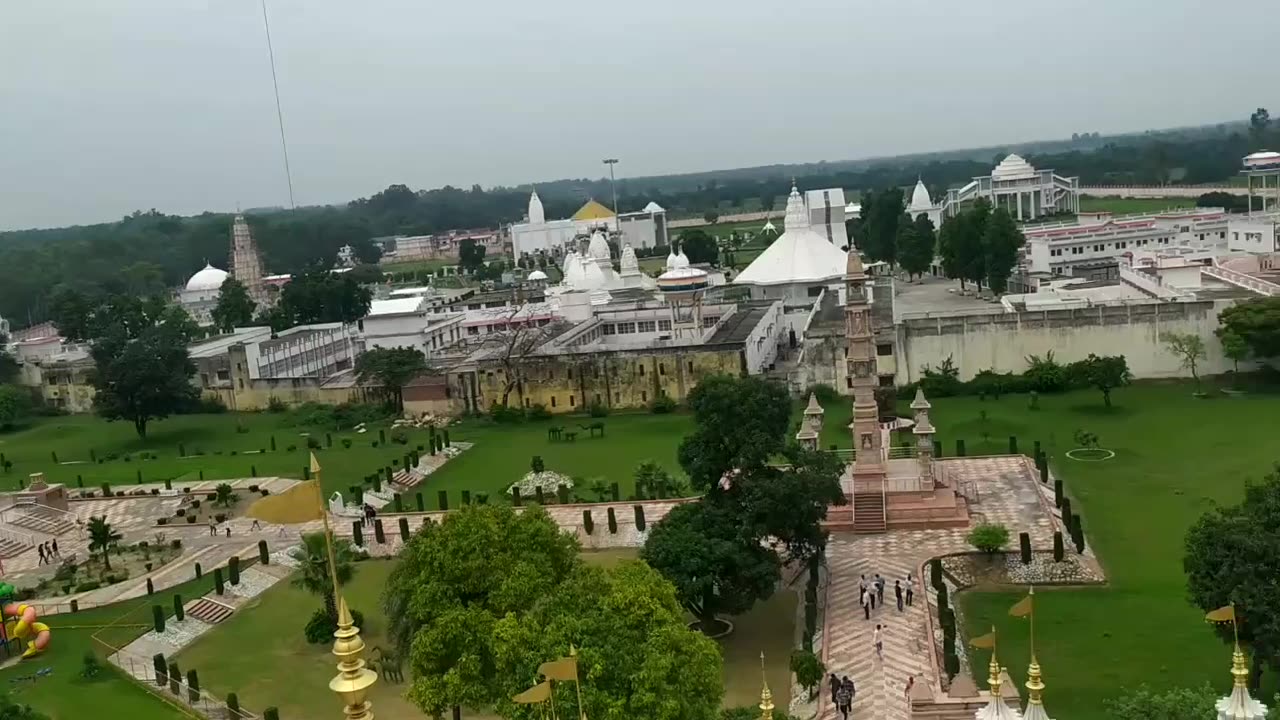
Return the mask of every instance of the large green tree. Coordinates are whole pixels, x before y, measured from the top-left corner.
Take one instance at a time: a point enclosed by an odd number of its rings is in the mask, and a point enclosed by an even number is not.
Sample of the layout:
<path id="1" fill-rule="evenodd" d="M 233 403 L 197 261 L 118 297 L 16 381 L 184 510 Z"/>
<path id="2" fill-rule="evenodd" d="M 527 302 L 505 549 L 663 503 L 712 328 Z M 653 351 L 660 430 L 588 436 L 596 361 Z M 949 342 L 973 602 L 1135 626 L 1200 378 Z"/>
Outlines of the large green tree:
<path id="1" fill-rule="evenodd" d="M 1247 300 L 1224 309 L 1219 315 L 1222 332 L 1228 332 L 1240 337 L 1258 359 L 1280 356 L 1280 296 Z"/>
<path id="2" fill-rule="evenodd" d="M 640 557 L 675 585 L 677 598 L 698 619 L 700 628 L 709 633 L 721 629 L 717 614 L 740 614 L 771 595 L 779 578 L 781 562 L 777 552 L 762 543 L 754 529 L 743 524 L 742 517 L 723 501 L 706 499 L 674 507 L 651 531 Z"/>
<path id="3" fill-rule="evenodd" d="M 822 553 L 828 535 L 821 525 L 830 506 L 844 503 L 844 499 L 839 480 L 844 468 L 844 463 L 831 453 L 807 451 L 792 444 L 784 451 L 787 463 L 784 467 L 763 466 L 734 475 L 727 493 L 706 500 L 722 504 L 758 542 L 766 542 L 786 555 L 789 561 L 802 561 Z"/>
<path id="4" fill-rule="evenodd" d="M 509 678 L 498 677 L 494 630 L 499 619 L 525 613 L 554 591 L 581 563 L 577 541 L 561 531 L 542 508 L 528 508 L 519 514 L 507 506 L 473 505 L 447 515 L 440 524 L 427 524 L 410 538 L 401 553 L 384 589 L 383 602 L 389 622 L 389 637 L 412 664 L 414 680 L 408 696 L 423 712 L 436 716 L 455 706 L 485 709 L 507 697 Z"/>
<path id="5" fill-rule="evenodd" d="M 944 272 L 948 278 L 960 280 L 962 289 L 971 281 L 977 283 L 979 290 L 987 278 L 986 255 L 983 242 L 988 218 L 991 214 L 990 205 L 985 199 L 980 198 L 971 205 L 945 221 L 938 234 L 938 250 Z"/>
<path id="6" fill-rule="evenodd" d="M 495 674 L 504 688 L 495 709 L 505 718 L 536 720 L 539 708 L 511 703 L 508 698 L 536 683 L 540 663 L 567 655 L 571 646 L 577 649 L 583 706 L 578 705 L 577 689 L 570 683 L 557 683 L 554 700 L 562 716 L 620 720 L 645 717 L 655 720 L 717 720 L 722 693 L 720 652 L 715 642 L 686 628 L 684 613 L 671 584 L 646 564 L 632 561 L 607 569 L 586 565 L 576 568 L 553 594 L 538 599 L 526 613 L 508 615 L 494 624 Z"/>
<path id="7" fill-rule="evenodd" d="M 689 395 L 687 402 L 693 413 L 696 426 L 694 432 L 684 438 L 678 449 L 678 459 L 695 488 L 705 490 L 716 488 L 725 474 L 734 469 L 749 469 L 761 466 L 785 446 L 785 436 L 790 420 L 791 401 L 786 389 L 777 383 L 757 376 L 734 377 L 724 374 L 702 379 Z"/>
<path id="8" fill-rule="evenodd" d="M 679 242 L 680 248 L 684 253 L 691 263 L 718 264 L 719 250 L 714 237 L 700 229 L 690 229 L 682 232 L 679 236 Z"/>
<path id="9" fill-rule="evenodd" d="M 399 409 L 403 409 L 403 387 L 410 381 L 428 371 L 428 366 L 425 355 L 417 348 L 373 348 L 361 354 L 357 359 L 355 365 L 355 372 L 358 379 L 363 382 L 376 383 L 381 387 L 387 402 L 393 404 Z"/>
<path id="10" fill-rule="evenodd" d="M 934 225 L 927 215 L 922 213 L 913 221 L 904 220 L 900 223 L 898 239 L 898 258 L 901 268 L 910 275 L 918 277 L 928 271 L 935 258 L 937 239 Z"/>
<path id="11" fill-rule="evenodd" d="M 25 388 L 14 385 L 0 385 L 0 430 L 7 430 L 24 420 L 29 414 L 31 407 L 31 393 Z"/>
<path id="12" fill-rule="evenodd" d="M 1264 665 L 1274 671 L 1280 668 L 1280 464 L 1260 482 L 1246 484 L 1243 501 L 1235 505 L 1215 508 L 1201 516 L 1186 535 L 1183 563 L 1190 600 L 1198 608 L 1208 611 L 1231 604 L 1235 605 L 1241 641 L 1250 646 L 1254 657 L 1252 685 L 1256 688 Z M 1221 627 L 1216 630 L 1222 639 L 1231 641 L 1231 627 Z"/>
<path id="13" fill-rule="evenodd" d="M 250 297 L 244 284 L 233 278 L 228 277 L 221 286 L 217 303 L 211 313 L 214 325 L 221 332 L 230 333 L 237 327 L 249 326 L 253 321 L 256 305 Z"/>
<path id="14" fill-rule="evenodd" d="M 1025 237 L 1007 210 L 1003 208 L 998 208 L 992 212 L 986 222 L 983 236 L 984 270 L 988 286 L 995 294 L 1002 294 L 1006 291 L 1010 275 L 1017 263 L 1019 250 L 1025 243 Z"/>
<path id="15" fill-rule="evenodd" d="M 350 273 L 337 274 L 330 272 L 324 265 L 312 265 L 302 272 L 295 274 L 281 292 L 279 303 L 262 318 L 275 329 L 280 330 L 302 324 L 329 323 L 354 323 L 368 313 L 373 293 L 354 279 L 346 276 Z"/>
<path id="16" fill-rule="evenodd" d="M 862 201 L 861 243 L 859 247 L 871 260 L 888 262 L 891 266 L 896 265 L 900 252 L 898 241 L 899 228 L 903 218 L 904 203 L 901 189 L 897 187 L 888 187 L 868 193 Z"/>
<path id="17" fill-rule="evenodd" d="M 475 272 L 484 268 L 485 263 L 486 247 L 478 243 L 472 238 L 465 238 L 461 243 L 459 247 L 459 263 L 462 269 L 468 272 Z"/>

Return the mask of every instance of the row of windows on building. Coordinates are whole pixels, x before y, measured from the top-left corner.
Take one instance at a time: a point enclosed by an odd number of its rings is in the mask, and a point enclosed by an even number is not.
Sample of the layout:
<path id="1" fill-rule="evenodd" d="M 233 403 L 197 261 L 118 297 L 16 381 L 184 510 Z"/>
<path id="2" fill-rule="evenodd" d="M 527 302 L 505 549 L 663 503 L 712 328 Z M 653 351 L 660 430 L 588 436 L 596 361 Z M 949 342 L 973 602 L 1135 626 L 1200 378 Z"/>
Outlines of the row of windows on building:
<path id="1" fill-rule="evenodd" d="M 505 331 L 509 329 L 523 327 L 527 324 L 539 327 L 546 326 L 551 322 L 551 318 L 543 318 L 536 321 L 505 323 L 496 323 L 480 326 L 471 326 L 467 327 L 467 333 L 470 337 L 479 335 L 482 328 L 484 329 L 484 334 L 487 334 Z"/>
<path id="2" fill-rule="evenodd" d="M 1160 238 L 1150 238 L 1128 241 L 1116 241 L 1112 243 L 1100 243 L 1089 246 L 1082 245 L 1069 248 L 1052 248 L 1050 256 L 1057 257 L 1063 256 L 1068 249 L 1071 255 L 1082 255 L 1087 249 L 1096 252 L 1104 252 L 1110 247 L 1117 250 L 1125 250 L 1130 244 L 1135 247 L 1144 247 L 1154 242 L 1161 245 L 1168 245 L 1173 237 L 1162 237 Z M 1212 235 L 1212 233 L 1199 233 L 1198 238 L 1201 242 L 1205 241 L 1207 235 Z M 1217 233 L 1220 239 L 1225 239 L 1226 231 Z"/>
<path id="3" fill-rule="evenodd" d="M 672 328 L 672 320 L 658 320 L 654 321 L 642 321 L 607 323 L 602 325 L 604 336 L 618 335 L 651 333 L 656 332 L 670 332 Z M 702 318 L 702 328 L 708 328 L 715 326 L 720 321 L 720 316 L 708 316 Z"/>
<path id="4" fill-rule="evenodd" d="M 551 395 L 549 398 L 551 408 L 557 408 L 559 400 L 557 395 Z M 568 394 L 568 407 L 576 407 L 576 396 L 573 394 Z M 616 391 L 613 395 L 613 403 L 616 405 L 621 403 L 621 394 Z M 642 403 L 648 403 L 648 392 L 643 390 L 640 393 Z M 602 404 L 603 400 L 601 394 L 595 393 L 594 398 L 594 404 Z M 525 408 L 531 407 L 532 403 L 530 397 L 524 397 L 523 402 Z"/>
<path id="5" fill-rule="evenodd" d="M 658 376 L 667 376 L 667 366 L 665 362 L 658 362 L 657 367 Z M 646 365 L 638 362 L 636 375 L 640 377 L 646 377 Z M 592 379 L 598 379 L 600 375 L 600 367 L 592 364 L 590 372 Z M 499 375 L 504 374 L 502 369 L 486 371 L 487 380 L 493 381 L 495 373 Z M 553 369 L 548 369 L 545 378 L 546 382 L 554 380 L 557 372 Z M 574 370 L 572 366 L 565 369 L 566 380 L 574 380 Z M 686 361 L 686 369 L 689 375 L 694 375 L 694 365 L 693 361 Z M 616 378 L 618 374 L 616 367 L 611 367 L 611 376 Z"/>

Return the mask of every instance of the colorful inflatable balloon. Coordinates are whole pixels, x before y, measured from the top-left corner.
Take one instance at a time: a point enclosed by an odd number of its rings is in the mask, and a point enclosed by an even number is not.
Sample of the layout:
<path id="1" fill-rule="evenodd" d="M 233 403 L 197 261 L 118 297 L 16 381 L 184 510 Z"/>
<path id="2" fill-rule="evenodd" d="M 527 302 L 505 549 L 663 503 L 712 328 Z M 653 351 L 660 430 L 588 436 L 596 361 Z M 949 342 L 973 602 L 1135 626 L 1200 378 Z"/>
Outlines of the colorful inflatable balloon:
<path id="1" fill-rule="evenodd" d="M 5 619 L 4 626 L 6 637 L 26 641 L 28 647 L 23 653 L 22 658 L 30 658 L 43 652 L 48 646 L 50 639 L 50 629 L 46 624 L 38 622 L 35 608 L 24 603 L 16 603 L 12 602 L 4 605 L 2 611 Z"/>

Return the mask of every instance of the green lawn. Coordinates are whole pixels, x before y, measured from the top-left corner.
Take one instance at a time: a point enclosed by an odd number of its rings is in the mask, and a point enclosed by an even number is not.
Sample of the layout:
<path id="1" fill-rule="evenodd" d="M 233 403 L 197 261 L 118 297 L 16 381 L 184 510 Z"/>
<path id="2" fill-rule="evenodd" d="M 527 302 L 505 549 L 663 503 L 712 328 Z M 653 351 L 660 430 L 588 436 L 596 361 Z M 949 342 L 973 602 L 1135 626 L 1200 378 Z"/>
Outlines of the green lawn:
<path id="1" fill-rule="evenodd" d="M 127 423 L 107 423 L 90 415 L 40 419 L 27 429 L 0 435 L 0 450 L 15 465 L 7 476 L 0 475 L 0 489 L 11 489 L 33 472 L 43 472 L 50 481 L 76 486 L 81 476 L 85 487 L 136 483 L 139 470 L 144 482 L 197 478 L 202 470 L 206 480 L 270 475 L 299 478 L 308 460 L 304 431 L 325 444 L 326 429 L 291 426 L 288 413 L 230 413 L 180 416 L 151 423 L 146 440 L 139 439 Z M 585 416 L 569 416 L 517 425 L 501 425 L 472 420 L 450 427 L 450 440 L 475 442 L 476 447 L 448 463 L 422 486 L 422 491 L 467 489 L 497 495 L 528 470 L 532 455 L 542 455 L 547 468 L 577 477 L 619 482 L 625 493 L 630 493 L 633 469 L 644 459 L 654 459 L 676 473 L 675 447 L 692 426 L 688 415 L 620 414 L 605 418 L 607 437 L 590 439 L 582 431 L 575 443 L 548 443 L 545 430 L 552 424 L 572 426 L 589 422 Z M 379 430 L 372 424 L 368 433 L 332 432 L 333 445 L 315 452 L 324 469 L 322 476 L 326 490 L 345 490 L 371 472 L 401 459 L 407 450 L 429 441 L 426 430 L 409 430 L 409 445 L 383 444 L 374 449 Z M 114 452 L 120 458 L 98 464 L 88 462 L 91 447 L 100 459 Z M 145 450 L 158 454 L 159 460 L 141 460 L 136 456 Z M 179 458 L 180 443 L 189 455 L 203 450 L 204 455 Z M 352 448 L 343 448 L 342 439 L 352 439 Z M 269 451 L 272 436 L 278 451 Z M 244 454 L 265 449 L 266 453 Z"/>
<path id="2" fill-rule="evenodd" d="M 1196 400 L 1188 384 L 1155 384 L 1126 388 L 1114 392 L 1115 409 L 1105 410 L 1097 391 L 1041 396 L 1039 411 L 1029 410 L 1027 395 L 983 401 L 973 398 L 934 399 L 932 417 L 949 455 L 957 438 L 965 438 L 969 455 L 1007 452 L 1008 436 L 1016 434 L 1025 453 L 1038 438 L 1050 455 L 1053 472 L 1062 479 L 1109 576 L 1109 586 L 1089 589 L 1049 590 L 1037 594 L 1036 649 L 1044 671 L 1049 708 L 1056 717 L 1099 717 L 1103 701 L 1143 682 L 1160 687 L 1198 685 L 1208 681 L 1224 692 L 1229 686 L 1230 653 L 1205 624 L 1201 612 L 1188 603 L 1181 563 L 1183 536 L 1191 523 L 1214 504 L 1238 501 L 1245 481 L 1260 478 L 1280 456 L 1274 430 L 1280 397 L 1266 394 Z M 961 597 L 970 637 L 998 626 L 1002 661 L 1019 684 L 1025 680 L 1028 641 L 1025 621 L 1008 617 L 1007 610 L 1021 595 L 1017 592 L 970 592 Z M 1078 428 L 1098 434 L 1101 445 L 1118 453 L 1114 460 L 1083 464 L 1064 457 Z M 1276 686 L 1274 676 L 1266 675 L 1264 699 L 1269 702 Z M 977 667 L 986 666 L 986 653 L 978 653 Z"/>
<path id="3" fill-rule="evenodd" d="M 48 480 L 75 487 L 81 477 L 85 487 L 96 487 L 105 482 L 113 484 L 136 484 L 139 471 L 144 482 L 158 482 L 168 479 L 197 479 L 202 470 L 206 479 L 249 477 L 254 468 L 259 476 L 272 475 L 299 477 L 308 461 L 305 432 L 325 444 L 326 428 L 293 426 L 290 413 L 227 413 L 221 414 L 176 416 L 149 424 L 147 439 L 138 438 L 130 423 L 108 423 L 88 414 L 40 419 L 27 429 L 0 435 L 0 450 L 15 465 L 7 476 L 0 476 L 0 489 L 11 489 L 31 473 L 43 472 Z M 428 442 L 426 430 L 409 430 L 410 445 L 382 444 L 376 449 L 371 444 L 378 439 L 378 426 L 372 425 L 366 434 L 332 431 L 333 447 L 317 451 L 326 488 L 339 489 L 359 482 L 365 475 L 400 458 L 409 449 Z M 90 462 L 91 448 L 100 460 L 113 453 L 119 458 L 101 463 Z M 136 456 L 145 450 L 159 455 L 157 460 L 141 460 Z M 353 440 L 351 449 L 342 447 L 342 438 Z M 183 445 L 188 457 L 179 458 L 179 445 Z M 271 451 L 271 437 L 275 437 L 277 450 Z"/>
<path id="4" fill-rule="evenodd" d="M 15 699 L 49 715 L 54 720 L 81 720 L 92 717 L 127 718 L 134 720 L 179 720 L 189 717 L 153 695 L 105 662 L 105 654 L 98 653 L 104 669 L 93 681 L 81 680 L 80 674 L 85 654 L 95 648 L 91 637 L 95 634 L 116 646 L 123 646 L 149 629 L 126 627 L 127 624 L 151 624 L 150 606 L 156 601 L 141 598 L 76 613 L 41 617 L 51 628 L 50 647 L 44 654 L 0 671 L 0 684 L 8 688 Z M 165 592 L 161 604 L 168 616 L 172 616 L 171 597 L 176 591 L 188 599 L 212 589 L 212 581 L 207 575 L 203 580 L 191 582 Z M 53 673 L 32 682 L 14 682 L 15 678 L 34 675 L 41 668 L 49 668 Z"/>
<path id="5" fill-rule="evenodd" d="M 1123 214 L 1151 213 L 1176 208 L 1195 207 L 1196 198 L 1179 197 L 1163 198 L 1140 198 L 1098 197 L 1087 195 L 1081 195 L 1080 202 L 1080 212 L 1098 212 L 1107 211 L 1118 215 Z"/>
<path id="6" fill-rule="evenodd" d="M 334 696 L 323 689 L 337 670 L 329 646 L 306 645 L 301 630 L 309 611 L 318 600 L 282 581 L 178 656 L 179 666 L 200 668 L 203 687 L 220 696 L 235 690 L 245 707 L 259 712 L 269 704 L 279 707 L 283 718 L 315 718 L 331 716 L 341 711 Z M 779 708 L 787 705 L 789 681 L 788 663 L 796 608 L 796 593 L 782 592 L 735 620 L 737 631 L 724 640 L 726 707 L 757 703 L 760 689 L 759 653 L 764 650 L 769 661 L 768 678 Z M 343 590 L 352 607 L 366 613 L 362 636 L 367 646 L 387 645 L 385 617 L 381 613 L 380 592 L 394 564 L 390 561 L 368 561 L 357 564 L 354 580 Z M 395 720 L 423 717 L 420 712 L 402 697 L 407 685 L 380 681 L 370 697 L 377 717 Z M 632 550 L 586 553 L 587 561 L 608 565 L 636 557 Z"/>

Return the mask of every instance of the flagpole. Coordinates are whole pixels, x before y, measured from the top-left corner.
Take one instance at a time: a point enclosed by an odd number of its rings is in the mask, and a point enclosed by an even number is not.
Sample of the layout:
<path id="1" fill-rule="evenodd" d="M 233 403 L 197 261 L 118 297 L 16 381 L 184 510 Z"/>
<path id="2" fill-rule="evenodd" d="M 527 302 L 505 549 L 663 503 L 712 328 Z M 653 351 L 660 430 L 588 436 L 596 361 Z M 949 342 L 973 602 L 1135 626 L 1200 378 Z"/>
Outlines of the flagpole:
<path id="1" fill-rule="evenodd" d="M 580 720 L 586 720 L 587 716 L 582 702 L 581 689 L 581 683 L 578 675 L 576 659 L 574 665 L 574 681 L 577 694 L 577 698 Z M 577 654 L 576 647 L 571 643 L 569 656 L 576 658 Z"/>
<path id="2" fill-rule="evenodd" d="M 552 720 L 558 720 L 555 704 L 555 691 L 554 693 L 555 684 L 555 680 L 547 679 L 549 689 L 548 702 L 551 712 Z"/>
<path id="3" fill-rule="evenodd" d="M 1036 656 L 1034 640 L 1034 585 L 1031 585 L 1028 592 L 1029 604 L 1029 618 L 1030 640 L 1029 639 L 1030 655 L 1033 663 L 1036 662 Z"/>
<path id="4" fill-rule="evenodd" d="M 340 604 L 338 583 L 336 569 L 336 558 L 328 518 L 328 513 L 323 501 L 321 477 L 322 469 L 313 451 L 311 457 L 311 473 L 316 484 L 316 495 L 323 526 L 323 531 L 326 548 L 328 569 L 331 582 L 334 607 L 337 608 Z"/>

